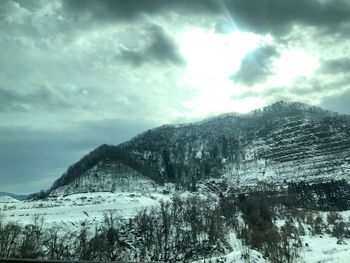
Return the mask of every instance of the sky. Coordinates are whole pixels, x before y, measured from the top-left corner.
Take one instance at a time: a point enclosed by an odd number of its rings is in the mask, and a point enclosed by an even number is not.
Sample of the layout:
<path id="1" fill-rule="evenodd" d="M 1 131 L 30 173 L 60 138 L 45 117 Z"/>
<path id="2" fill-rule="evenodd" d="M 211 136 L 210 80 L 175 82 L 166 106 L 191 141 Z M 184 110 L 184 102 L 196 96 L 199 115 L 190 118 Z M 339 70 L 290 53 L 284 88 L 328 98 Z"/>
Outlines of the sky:
<path id="1" fill-rule="evenodd" d="M 143 131 L 163 124 L 188 122 L 227 112 L 245 112 L 268 105 L 278 100 L 297 101 L 320 106 L 333 111 L 350 114 L 350 17 L 350 1 L 343 0 L 155 0 L 1 0 L 0 5 L 0 190 L 24 194 L 46 189 L 72 164 L 101 144 L 119 144 Z"/>

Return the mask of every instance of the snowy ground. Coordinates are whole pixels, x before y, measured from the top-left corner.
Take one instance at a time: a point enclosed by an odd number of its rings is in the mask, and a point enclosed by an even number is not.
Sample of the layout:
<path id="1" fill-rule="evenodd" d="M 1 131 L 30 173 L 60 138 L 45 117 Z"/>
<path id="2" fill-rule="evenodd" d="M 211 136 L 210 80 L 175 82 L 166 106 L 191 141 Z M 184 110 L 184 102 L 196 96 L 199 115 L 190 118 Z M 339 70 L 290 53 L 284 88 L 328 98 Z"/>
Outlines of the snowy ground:
<path id="1" fill-rule="evenodd" d="M 44 227 L 49 227 L 57 225 L 65 228 L 79 230 L 83 221 L 88 226 L 92 227 L 102 220 L 104 211 L 113 210 L 117 210 L 122 217 L 126 218 L 130 218 L 143 208 L 148 207 L 157 206 L 161 200 L 170 200 L 172 195 L 165 195 L 158 193 L 150 194 L 146 195 L 137 193 L 122 193 L 99 192 L 95 193 L 87 193 L 64 196 L 35 201 L 19 201 L 9 197 L 0 197 L 0 214 L 4 215 L 5 220 L 10 221 L 14 221 L 24 225 L 32 222 L 35 216 L 44 216 Z M 350 262 L 350 239 L 344 239 L 342 244 L 337 244 L 337 239 L 326 234 L 313 236 L 308 232 L 306 235 L 301 237 L 303 247 L 297 262 L 302 263 L 329 263 L 327 262 L 341 263 Z M 210 258 L 211 262 L 222 262 L 225 258 L 225 262 L 254 262 L 259 263 L 268 262 L 259 252 L 250 249 L 244 246 L 234 233 L 229 233 L 229 242 L 233 251 L 224 256 Z M 350 211 L 345 211 L 340 213 L 346 222 L 350 215 Z M 283 225 L 284 220 L 277 220 L 275 225 L 279 226 Z M 327 213 L 318 213 L 326 220 Z M 184 196 L 189 196 L 189 192 L 181 194 Z M 204 263 L 203 259 L 195 263 Z M 249 255 L 245 260 L 242 255 Z M 204 262 L 210 262 L 208 258 Z"/>
<path id="2" fill-rule="evenodd" d="M 350 262 L 350 239 L 345 239 L 346 244 L 337 244 L 337 240 L 335 237 L 325 236 L 306 236 L 302 237 L 303 245 L 304 245 L 303 249 L 301 253 L 301 257 L 299 262 L 312 263 L 324 263 L 328 262 L 337 263 L 346 263 Z M 309 246 L 304 246 L 306 242 Z"/>
<path id="3" fill-rule="evenodd" d="M 128 192 L 100 192 L 73 194 L 64 196 L 51 197 L 41 200 L 32 201 L 32 200 L 19 201 L 7 196 L 0 197 L 0 212 L 4 217 L 6 221 L 12 221 L 24 225 L 32 223 L 35 216 L 43 217 L 45 223 L 44 227 L 48 228 L 55 225 L 60 226 L 72 226 L 80 229 L 81 223 L 92 225 L 102 221 L 105 212 L 111 210 L 117 210 L 119 215 L 125 219 L 132 218 L 142 209 L 148 207 L 159 206 L 161 200 L 168 201 L 172 198 L 173 194 L 163 194 L 159 191 L 151 194 Z M 181 197 L 189 197 L 194 194 L 186 191 L 181 193 Z M 208 198 L 202 194 L 195 195 L 201 198 Z"/>
<path id="4" fill-rule="evenodd" d="M 314 236 L 310 235 L 302 236 L 303 248 L 301 255 L 302 258 L 300 262 L 311 263 L 317 262 L 322 263 L 330 262 L 339 263 L 344 263 L 350 262 L 350 238 L 344 238 L 342 244 L 337 244 L 337 238 L 326 234 L 322 235 L 316 235 Z M 350 219 L 350 210 L 346 211 L 338 212 L 346 223 Z M 323 219 L 326 223 L 327 217 L 327 212 L 318 213 Z"/>
<path id="5" fill-rule="evenodd" d="M 153 206 L 158 204 L 160 200 L 168 199 L 169 196 L 159 194 L 145 195 L 134 193 L 122 193 L 99 192 L 93 193 L 75 194 L 63 197 L 51 198 L 35 201 L 18 201 L 9 197 L 2 197 L 0 200 L 0 212 L 4 215 L 6 220 L 10 221 L 14 221 L 24 225 L 33 222 L 34 216 L 43 216 L 45 222 L 44 226 L 49 227 L 54 225 L 65 226 L 69 226 L 79 228 L 82 222 L 92 225 L 102 220 L 103 213 L 109 210 L 117 210 L 122 217 L 128 218 L 132 217 L 143 208 Z"/>
<path id="6" fill-rule="evenodd" d="M 241 263 L 245 262 L 254 263 L 268 263 L 269 261 L 263 258 L 263 255 L 259 252 L 255 250 L 251 249 L 250 249 L 242 244 L 241 240 L 239 240 L 234 232 L 230 232 L 228 235 L 228 241 L 231 247 L 232 250 L 233 251 L 223 256 L 208 258 L 201 260 L 191 262 L 194 263 L 215 263 L 219 262 L 219 263 L 223 262 L 228 263 Z"/>
<path id="7" fill-rule="evenodd" d="M 346 244 L 337 244 L 337 239 L 333 237 L 327 236 L 319 237 L 321 236 L 303 236 L 302 239 L 304 248 L 301 251 L 299 260 L 297 259 L 296 263 L 346 263 L 350 262 L 350 239 L 345 239 Z M 235 235 L 231 235 L 231 244 L 233 240 L 232 250 L 234 250 L 224 256 L 216 257 L 192 262 L 195 263 L 222 262 L 233 263 L 249 262 L 260 263 L 267 263 L 271 261 L 264 258 L 260 252 L 248 248 L 241 244 L 240 240 L 236 239 Z M 307 242 L 308 246 L 304 246 Z M 247 255 L 244 259 L 243 255 Z"/>

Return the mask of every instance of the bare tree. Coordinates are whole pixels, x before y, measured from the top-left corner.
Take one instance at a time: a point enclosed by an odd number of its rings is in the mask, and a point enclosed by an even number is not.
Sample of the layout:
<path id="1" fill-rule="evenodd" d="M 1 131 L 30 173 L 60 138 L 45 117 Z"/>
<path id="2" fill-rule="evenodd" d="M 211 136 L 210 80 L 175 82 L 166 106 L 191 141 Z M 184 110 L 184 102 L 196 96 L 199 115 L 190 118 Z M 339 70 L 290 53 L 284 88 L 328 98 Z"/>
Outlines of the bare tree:
<path id="1" fill-rule="evenodd" d="M 43 258 L 44 254 L 42 250 L 41 243 L 43 232 L 43 218 L 38 216 L 34 216 L 33 221 L 33 223 L 25 226 L 22 232 L 22 236 L 19 247 L 18 252 L 18 257 L 28 259 L 32 259 Z"/>
<path id="2" fill-rule="evenodd" d="M 43 244 L 46 249 L 46 258 L 52 260 L 65 260 L 72 259 L 77 249 L 76 247 L 77 245 L 75 241 L 77 235 L 76 232 L 68 231 L 60 227 L 54 226 L 46 231 L 44 240 Z"/>
<path id="3" fill-rule="evenodd" d="M 2 218 L 0 216 L 0 258 L 7 258 L 14 257 L 16 253 L 20 236 L 21 232 L 21 228 L 18 224 L 11 222 L 6 224 L 4 223 Z"/>
<path id="4" fill-rule="evenodd" d="M 122 243 L 120 239 L 118 228 L 121 225 L 122 217 L 119 215 L 117 210 L 108 210 L 110 211 L 104 213 L 104 222 L 103 226 L 104 228 L 104 232 L 103 234 L 105 238 L 104 246 L 105 252 L 107 259 L 113 261 L 117 260 L 120 256 L 122 248 Z"/>

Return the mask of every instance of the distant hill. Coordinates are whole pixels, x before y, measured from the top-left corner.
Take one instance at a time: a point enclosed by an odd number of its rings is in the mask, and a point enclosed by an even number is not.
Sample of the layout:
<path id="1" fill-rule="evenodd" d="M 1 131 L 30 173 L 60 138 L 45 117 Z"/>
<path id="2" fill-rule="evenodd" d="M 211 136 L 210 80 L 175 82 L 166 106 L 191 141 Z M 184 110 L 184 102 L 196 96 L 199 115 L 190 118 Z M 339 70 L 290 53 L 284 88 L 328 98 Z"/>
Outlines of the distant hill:
<path id="1" fill-rule="evenodd" d="M 4 192 L 0 192 L 0 197 L 4 196 L 8 196 L 13 198 L 17 200 L 24 200 L 29 196 L 27 195 L 19 195 L 12 193 Z"/>

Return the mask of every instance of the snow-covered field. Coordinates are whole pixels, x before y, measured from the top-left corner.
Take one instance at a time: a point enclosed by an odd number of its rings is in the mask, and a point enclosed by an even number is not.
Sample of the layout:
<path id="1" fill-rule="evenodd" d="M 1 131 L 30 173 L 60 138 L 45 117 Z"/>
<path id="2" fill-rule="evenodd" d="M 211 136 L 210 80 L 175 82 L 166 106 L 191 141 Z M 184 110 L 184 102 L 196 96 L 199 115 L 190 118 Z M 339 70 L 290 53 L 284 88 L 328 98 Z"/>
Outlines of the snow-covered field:
<path id="1" fill-rule="evenodd" d="M 312 263 L 331 263 L 329 262 L 336 263 L 346 263 L 350 262 L 350 239 L 344 239 L 343 244 L 337 244 L 337 238 L 326 235 L 320 236 L 303 236 L 302 238 L 303 244 L 303 248 L 301 252 L 301 257 L 299 262 Z"/>
<path id="2" fill-rule="evenodd" d="M 44 226 L 49 227 L 54 225 L 75 227 L 79 228 L 82 222 L 90 225 L 101 221 L 104 213 L 109 210 L 117 210 L 120 216 L 124 218 L 128 218 L 132 217 L 143 208 L 158 205 L 160 200 L 167 200 L 169 196 L 159 194 L 145 195 L 134 193 L 125 193 L 97 192 L 91 193 L 75 194 L 66 196 L 54 197 L 43 200 L 33 201 L 18 201 L 9 197 L 0 197 L 0 211 L 4 216 L 5 220 L 10 221 L 14 221 L 24 225 L 32 223 L 35 216 L 43 217 L 45 222 Z"/>

